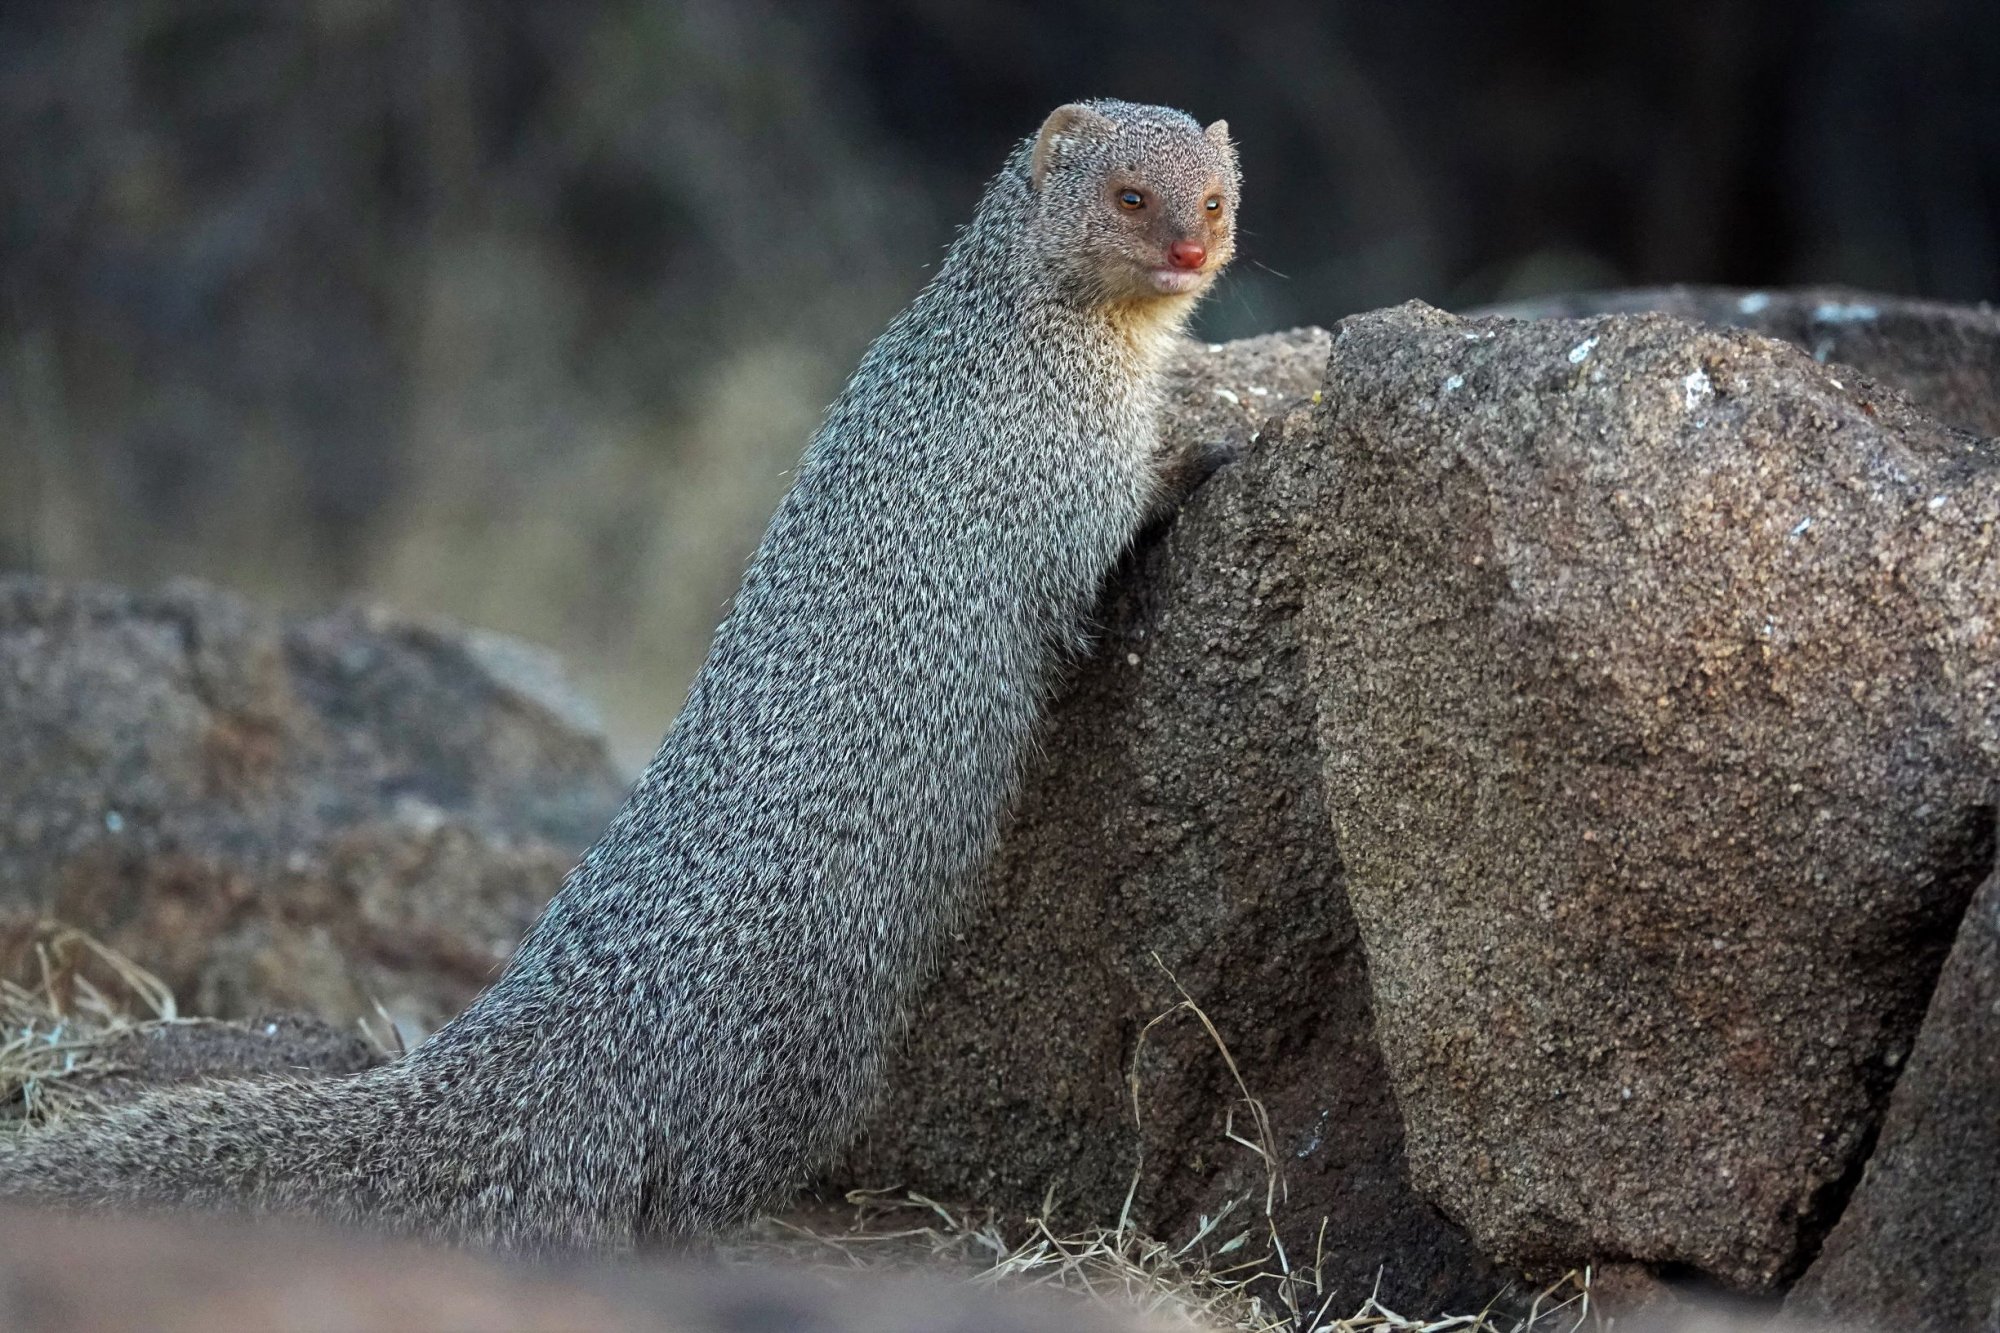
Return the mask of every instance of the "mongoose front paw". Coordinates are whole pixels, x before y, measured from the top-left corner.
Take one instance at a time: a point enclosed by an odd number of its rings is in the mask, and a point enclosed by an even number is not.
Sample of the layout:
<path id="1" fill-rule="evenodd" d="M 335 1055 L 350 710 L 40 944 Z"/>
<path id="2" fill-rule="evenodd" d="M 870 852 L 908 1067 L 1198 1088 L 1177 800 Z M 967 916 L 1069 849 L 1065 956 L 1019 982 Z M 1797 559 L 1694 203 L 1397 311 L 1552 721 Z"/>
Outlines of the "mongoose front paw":
<path id="1" fill-rule="evenodd" d="M 1191 443 L 1168 457 L 1161 466 L 1158 507 L 1162 512 L 1169 511 L 1184 501 L 1221 468 L 1240 459 L 1245 451 L 1242 443 L 1232 440 L 1207 439 Z"/>
<path id="2" fill-rule="evenodd" d="M 1224 466 L 1240 460 L 1246 453 L 1245 446 L 1238 440 L 1205 440 L 1188 450 L 1185 465 L 1185 493 L 1190 493 L 1199 487 Z"/>

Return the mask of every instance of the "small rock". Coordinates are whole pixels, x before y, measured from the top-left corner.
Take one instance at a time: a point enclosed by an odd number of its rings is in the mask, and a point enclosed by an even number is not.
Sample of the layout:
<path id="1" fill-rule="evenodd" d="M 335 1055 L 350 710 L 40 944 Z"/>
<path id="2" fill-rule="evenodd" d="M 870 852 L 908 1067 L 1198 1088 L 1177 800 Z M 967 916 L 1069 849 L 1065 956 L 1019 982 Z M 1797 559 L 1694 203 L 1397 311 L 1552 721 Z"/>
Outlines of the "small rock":
<path id="1" fill-rule="evenodd" d="M 95 1048 L 91 1062 L 110 1072 L 73 1076 L 105 1101 L 119 1101 L 155 1087 L 218 1078 L 276 1075 L 338 1076 L 356 1073 L 382 1062 L 383 1056 L 353 1028 L 343 1029 L 306 1015 L 274 1014 L 242 1022 L 196 1020 L 156 1025 L 120 1033 Z"/>

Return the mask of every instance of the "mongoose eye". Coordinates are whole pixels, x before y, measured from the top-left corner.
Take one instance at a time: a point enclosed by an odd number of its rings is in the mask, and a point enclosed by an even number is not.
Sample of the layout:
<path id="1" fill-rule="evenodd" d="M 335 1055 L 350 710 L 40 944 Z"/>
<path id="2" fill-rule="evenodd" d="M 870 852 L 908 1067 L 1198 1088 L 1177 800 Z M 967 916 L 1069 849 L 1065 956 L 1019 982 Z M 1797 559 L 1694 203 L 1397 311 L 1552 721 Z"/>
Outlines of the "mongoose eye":
<path id="1" fill-rule="evenodd" d="M 1140 191 L 1127 189 L 1119 194 L 1118 201 L 1121 207 L 1129 211 L 1135 211 L 1144 207 L 1145 203 L 1145 196 Z"/>
<path id="2" fill-rule="evenodd" d="M 1204 201 L 1204 205 L 1207 211 L 1211 212 L 1215 212 L 1219 210 L 1222 202 L 1220 196 L 1211 195 Z"/>

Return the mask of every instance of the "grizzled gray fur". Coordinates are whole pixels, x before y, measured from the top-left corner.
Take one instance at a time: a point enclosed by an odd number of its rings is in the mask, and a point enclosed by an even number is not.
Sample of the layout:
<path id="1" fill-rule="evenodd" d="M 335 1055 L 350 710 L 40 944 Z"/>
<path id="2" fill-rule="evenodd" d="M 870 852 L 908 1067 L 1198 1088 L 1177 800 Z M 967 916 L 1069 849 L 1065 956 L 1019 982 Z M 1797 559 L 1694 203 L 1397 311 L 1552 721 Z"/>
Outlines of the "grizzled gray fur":
<path id="1" fill-rule="evenodd" d="M 1211 461 L 1161 458 L 1156 432 L 1161 362 L 1193 303 L 1230 257 L 1238 180 L 1227 131 L 1161 108 L 1101 101 L 1064 107 L 1013 153 L 929 285 L 871 348 L 808 448 L 679 717 L 622 810 L 565 883 L 495 986 L 400 1062 L 348 1078 L 230 1083 L 158 1093 L 111 1112 L 0 1140 L 0 1194 L 92 1204 L 250 1206 L 527 1248 L 610 1245 L 722 1227 L 784 1197 L 855 1125 L 906 997 L 987 852 L 1060 659 L 1077 647 L 1099 584 L 1141 524 Z"/>

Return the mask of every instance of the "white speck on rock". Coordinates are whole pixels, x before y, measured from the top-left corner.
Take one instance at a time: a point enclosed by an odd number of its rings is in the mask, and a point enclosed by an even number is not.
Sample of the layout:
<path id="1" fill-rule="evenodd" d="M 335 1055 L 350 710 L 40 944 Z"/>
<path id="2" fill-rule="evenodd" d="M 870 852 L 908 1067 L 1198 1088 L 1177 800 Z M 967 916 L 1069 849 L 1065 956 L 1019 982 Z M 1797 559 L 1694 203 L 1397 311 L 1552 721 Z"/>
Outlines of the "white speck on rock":
<path id="1" fill-rule="evenodd" d="M 277 1035 L 278 1029 L 278 1024 L 274 1022 L 270 1022 L 265 1025 L 264 1033 L 268 1036 L 273 1036 Z"/>
<path id="2" fill-rule="evenodd" d="M 1814 520 L 1809 516 L 1800 520 L 1790 532 L 1791 537 L 1799 537 L 1810 529 Z"/>
<path id="3" fill-rule="evenodd" d="M 1934 497 L 1927 502 L 1927 509 L 1934 511 L 1939 509 L 1947 503 L 1948 497 L 1944 495 L 1940 495 Z"/>
<path id="4" fill-rule="evenodd" d="M 1831 323 L 1865 322 L 1875 320 L 1879 314 L 1878 306 L 1864 303 L 1842 303 L 1826 302 L 1814 307 L 1813 318 L 1816 322 Z"/>
<path id="5" fill-rule="evenodd" d="M 1442 388 L 1443 392 L 1448 393 L 1455 391 L 1463 387 L 1463 377 L 1457 374 L 1453 374 L 1443 381 Z"/>
<path id="6" fill-rule="evenodd" d="M 1745 295 L 1738 302 L 1737 307 L 1740 313 L 1747 314 L 1757 314 L 1768 308 L 1771 302 L 1770 295 L 1759 292 Z"/>
<path id="7" fill-rule="evenodd" d="M 449 818 L 445 811 L 412 793 L 403 793 L 396 798 L 393 809 L 397 821 L 427 836 L 435 834 L 446 825 Z"/>
<path id="8" fill-rule="evenodd" d="M 1141 659 L 1139 655 L 1135 653 L 1128 653 L 1126 659 L 1129 666 L 1137 667 L 1141 664 Z"/>
<path id="9" fill-rule="evenodd" d="M 1571 349 L 1568 354 L 1568 361 L 1572 364 L 1581 364 L 1589 355 L 1599 341 L 1599 337 L 1593 336 L 1588 338 Z"/>
<path id="10" fill-rule="evenodd" d="M 1713 395 L 1713 384 L 1704 369 L 1698 367 L 1682 379 L 1684 407 L 1691 412 L 1705 399 Z"/>
<path id="11" fill-rule="evenodd" d="M 1222 398 L 1232 404 L 1240 405 L 1241 399 L 1237 394 L 1227 388 L 1216 387 L 1212 390 L 1215 396 Z"/>
<path id="12" fill-rule="evenodd" d="M 1209 343 L 1206 349 L 1210 353 L 1218 353 L 1223 350 L 1223 345 L 1219 343 Z"/>
<path id="13" fill-rule="evenodd" d="M 121 832 L 124 826 L 124 819 L 118 811 L 110 810 L 105 813 L 103 817 L 104 826 L 107 831 L 114 834 Z"/>

